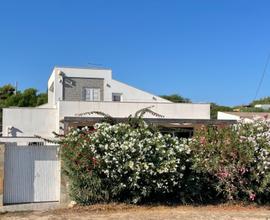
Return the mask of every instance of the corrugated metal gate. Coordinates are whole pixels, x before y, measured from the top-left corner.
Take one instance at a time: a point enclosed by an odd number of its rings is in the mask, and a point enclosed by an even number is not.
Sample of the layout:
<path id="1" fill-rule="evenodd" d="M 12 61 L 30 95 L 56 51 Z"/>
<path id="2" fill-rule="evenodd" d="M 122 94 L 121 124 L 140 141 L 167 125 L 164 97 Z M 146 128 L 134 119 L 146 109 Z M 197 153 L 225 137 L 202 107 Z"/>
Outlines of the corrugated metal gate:
<path id="1" fill-rule="evenodd" d="M 19 146 L 15 144 L 7 144 L 5 148 L 4 175 L 4 204 L 32 203 L 37 202 L 41 202 L 60 201 L 60 163 L 58 159 L 58 146 Z"/>

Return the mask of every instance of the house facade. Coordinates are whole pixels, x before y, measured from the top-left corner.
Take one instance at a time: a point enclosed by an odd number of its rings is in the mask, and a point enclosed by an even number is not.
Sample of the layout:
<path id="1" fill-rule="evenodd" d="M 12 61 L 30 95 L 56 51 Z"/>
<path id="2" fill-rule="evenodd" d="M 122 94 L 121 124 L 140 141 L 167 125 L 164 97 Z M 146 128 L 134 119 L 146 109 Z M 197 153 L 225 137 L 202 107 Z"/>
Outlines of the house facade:
<path id="1" fill-rule="evenodd" d="M 184 135 L 188 136 L 192 134 L 192 129 L 198 125 L 208 123 L 213 123 L 210 119 L 210 104 L 174 103 L 116 80 L 112 78 L 112 70 L 108 69 L 94 68 L 79 68 L 55 67 L 48 81 L 48 103 L 39 107 L 31 108 L 23 108 L 13 107 L 3 109 L 3 136 L 0 141 L 5 144 L 1 154 L 4 156 L 4 162 L 0 166 L 4 167 L 4 173 L 0 174 L 0 182 L 3 182 L 3 189 L 0 188 L 0 204 L 5 204 L 43 202 L 53 201 L 58 202 L 63 202 L 67 201 L 66 190 L 66 183 L 64 182 L 60 171 L 61 163 L 58 157 L 59 146 L 47 143 L 43 140 L 35 136 L 40 136 L 51 139 L 54 138 L 53 132 L 62 134 L 71 127 L 90 126 L 102 119 L 98 115 L 80 116 L 81 113 L 96 111 L 103 112 L 110 115 L 120 121 L 124 120 L 130 115 L 143 108 L 152 107 L 151 109 L 164 117 L 154 119 L 152 115 L 145 115 L 145 120 L 157 124 L 167 130 L 186 129 Z"/>
<path id="2" fill-rule="evenodd" d="M 128 85 L 113 79 L 111 69 L 75 68 L 61 68 L 55 67 L 48 81 L 48 103 L 44 105 L 34 108 L 20 108 L 16 107 L 3 109 L 3 137 L 33 137 L 37 135 L 47 138 L 53 137 L 52 132 L 62 133 L 64 130 L 64 124 L 65 118 L 72 118 L 81 113 L 96 111 L 103 112 L 117 118 L 125 118 L 134 113 L 140 109 L 151 106 L 152 110 L 164 116 L 163 120 L 170 119 L 205 120 L 210 120 L 210 104 L 174 103 Z M 90 115 L 94 118 L 98 118 L 98 115 Z M 151 115 L 146 115 L 145 118 L 151 118 Z"/>
<path id="3" fill-rule="evenodd" d="M 259 108 L 265 110 L 270 110 L 270 104 L 257 104 L 256 103 L 255 108 Z"/>

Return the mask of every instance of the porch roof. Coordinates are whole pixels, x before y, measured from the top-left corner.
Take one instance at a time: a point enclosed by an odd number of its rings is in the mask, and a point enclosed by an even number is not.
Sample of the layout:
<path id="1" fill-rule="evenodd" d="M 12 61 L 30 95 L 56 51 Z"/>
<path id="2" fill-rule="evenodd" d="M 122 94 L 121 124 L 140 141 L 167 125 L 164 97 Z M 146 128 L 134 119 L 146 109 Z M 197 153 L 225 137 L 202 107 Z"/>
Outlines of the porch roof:
<path id="1" fill-rule="evenodd" d="M 144 118 L 144 120 L 148 123 L 158 124 L 159 125 L 169 127 L 180 127 L 185 126 L 204 125 L 227 125 L 234 124 L 238 121 L 234 120 L 227 120 L 207 119 L 180 119 L 160 118 Z M 101 117 L 79 117 L 75 116 L 73 117 L 67 116 L 69 117 L 64 117 L 64 119 L 60 121 L 66 125 L 73 124 L 73 125 L 82 124 L 94 124 L 98 122 L 100 122 L 105 118 Z M 126 122 L 129 118 L 113 118 L 117 123 L 122 122 Z"/>

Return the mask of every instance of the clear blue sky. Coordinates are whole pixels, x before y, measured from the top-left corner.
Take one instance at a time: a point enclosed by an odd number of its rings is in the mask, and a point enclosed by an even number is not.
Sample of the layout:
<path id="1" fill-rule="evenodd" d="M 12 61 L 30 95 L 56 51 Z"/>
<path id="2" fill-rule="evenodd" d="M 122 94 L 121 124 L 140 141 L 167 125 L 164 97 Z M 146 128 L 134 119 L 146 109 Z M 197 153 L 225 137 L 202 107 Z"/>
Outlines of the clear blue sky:
<path id="1" fill-rule="evenodd" d="M 31 0 L 0 0 L 0 85 L 17 81 L 21 90 L 30 87 L 35 87 L 42 91 L 46 91 L 47 80 L 54 66 L 86 66 L 90 63 L 101 64 L 106 67 L 112 67 L 114 78 L 158 95 L 177 93 L 189 98 L 196 102 L 215 102 L 220 104 L 233 105 L 247 103 L 253 99 L 270 49 L 270 1 L 226 0 L 185 0 L 112 0 L 49 0 L 43 1 Z M 270 65 L 259 93 L 259 97 L 270 95 Z"/>

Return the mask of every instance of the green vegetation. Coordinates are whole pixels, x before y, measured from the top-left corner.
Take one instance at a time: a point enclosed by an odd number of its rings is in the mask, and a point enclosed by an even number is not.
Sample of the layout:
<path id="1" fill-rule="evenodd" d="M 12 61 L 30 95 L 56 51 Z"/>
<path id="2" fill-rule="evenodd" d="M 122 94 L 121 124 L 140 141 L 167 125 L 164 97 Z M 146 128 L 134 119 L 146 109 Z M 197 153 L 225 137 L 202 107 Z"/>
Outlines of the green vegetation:
<path id="1" fill-rule="evenodd" d="M 255 100 L 249 104 L 252 106 L 255 106 L 257 104 L 270 104 L 270 96 L 262 98 L 261 99 Z"/>
<path id="2" fill-rule="evenodd" d="M 161 95 L 160 97 L 168 100 L 172 102 L 179 103 L 191 103 L 191 100 L 187 98 L 185 98 L 180 95 L 176 94 L 171 94 L 173 95 Z"/>
<path id="3" fill-rule="evenodd" d="M 259 120 L 251 123 L 238 122 L 238 124 L 223 128 L 209 127 L 198 131 L 189 143 L 192 152 L 193 164 L 193 169 L 204 176 L 211 177 L 208 181 L 210 186 L 216 189 L 217 193 L 221 195 L 225 201 L 255 201 L 259 203 L 267 203 L 270 195 L 270 153 L 270 122 Z"/>
<path id="4" fill-rule="evenodd" d="M 234 107 L 219 105 L 215 103 L 211 103 L 211 110 L 210 115 L 211 113 L 211 119 L 217 119 L 217 112 L 220 111 L 226 111 L 226 112 L 230 111 L 234 111 L 236 110 L 240 112 L 270 112 L 270 110 L 266 110 L 259 108 L 255 108 L 255 105 L 258 104 L 270 104 L 270 97 L 266 97 L 264 98 L 252 101 L 248 106 L 234 106 Z M 168 100 L 172 102 L 179 103 L 191 103 L 193 102 L 189 99 L 177 94 L 173 94 L 171 95 L 163 95 L 159 97 L 161 97 Z"/>
<path id="5" fill-rule="evenodd" d="M 189 157 L 190 151 L 187 145 L 187 140 L 180 140 L 169 135 L 163 135 L 157 130 L 145 123 L 142 116 L 147 112 L 156 114 L 148 108 L 139 110 L 134 116 L 129 116 L 127 123 L 110 124 L 107 122 L 96 124 L 93 129 L 86 128 L 72 130 L 66 136 L 60 140 L 62 161 L 64 174 L 68 177 L 70 186 L 70 197 L 80 204 L 91 204 L 99 202 L 108 202 L 117 201 L 131 203 L 139 203 L 146 202 L 176 200 L 181 199 L 180 190 L 186 183 L 183 178 L 189 163 Z M 104 119 L 108 118 L 107 114 Z"/>
<path id="6" fill-rule="evenodd" d="M 252 123 L 245 123 L 241 122 L 232 126 L 217 128 L 212 126 L 204 127 L 197 131 L 192 139 L 188 139 L 173 137 L 168 134 L 164 135 L 144 122 L 143 117 L 145 110 L 140 113 L 130 116 L 126 123 L 112 123 L 104 122 L 95 124 L 93 128 L 73 129 L 64 136 L 60 136 L 61 156 L 63 163 L 63 170 L 68 179 L 70 187 L 69 191 L 71 198 L 80 204 L 86 205 L 104 202 L 149 203 L 159 202 L 170 203 L 188 203 L 192 204 L 226 202 L 230 201 L 245 202 L 255 202 L 261 204 L 268 203 L 270 192 L 270 121 L 256 121 Z M 109 115 L 104 115 L 107 120 Z"/>
<path id="7" fill-rule="evenodd" d="M 211 119 L 217 119 L 217 112 L 220 111 L 233 111 L 233 108 L 231 107 L 225 106 L 221 106 L 214 103 L 211 103 L 211 110 L 210 108 Z"/>
<path id="8" fill-rule="evenodd" d="M 0 108 L 8 107 L 12 106 L 25 107 L 34 107 L 47 103 L 47 94 L 45 93 L 38 93 L 36 89 L 32 88 L 29 88 L 23 91 L 24 92 L 18 91 L 15 94 L 15 88 L 11 85 L 5 85 L 2 87 L 0 87 Z"/>

